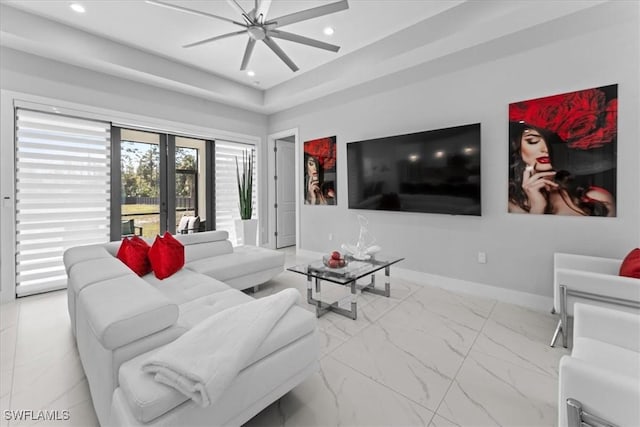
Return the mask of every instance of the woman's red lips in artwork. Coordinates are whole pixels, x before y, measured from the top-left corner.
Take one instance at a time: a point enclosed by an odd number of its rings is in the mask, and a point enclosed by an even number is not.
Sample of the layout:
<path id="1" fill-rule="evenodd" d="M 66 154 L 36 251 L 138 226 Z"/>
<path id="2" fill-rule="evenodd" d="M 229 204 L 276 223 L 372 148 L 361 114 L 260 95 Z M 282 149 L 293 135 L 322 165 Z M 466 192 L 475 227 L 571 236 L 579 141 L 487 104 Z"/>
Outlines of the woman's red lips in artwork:
<path id="1" fill-rule="evenodd" d="M 550 158 L 548 156 L 544 156 L 542 157 L 538 157 L 536 160 L 537 162 L 542 164 L 546 164 L 550 163 Z"/>

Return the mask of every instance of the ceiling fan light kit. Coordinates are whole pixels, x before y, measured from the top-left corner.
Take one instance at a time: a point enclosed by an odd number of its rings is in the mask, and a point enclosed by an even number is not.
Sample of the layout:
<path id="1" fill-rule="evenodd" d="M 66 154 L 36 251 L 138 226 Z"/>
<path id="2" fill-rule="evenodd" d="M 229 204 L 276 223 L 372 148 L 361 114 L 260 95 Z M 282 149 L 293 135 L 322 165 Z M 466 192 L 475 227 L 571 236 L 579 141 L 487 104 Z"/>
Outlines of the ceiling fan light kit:
<path id="1" fill-rule="evenodd" d="M 243 9 L 235 0 L 227 0 L 228 4 L 241 16 L 244 22 L 240 22 L 224 17 L 187 8 L 156 0 L 146 0 L 147 3 L 183 12 L 221 20 L 243 27 L 243 30 L 227 33 L 191 43 L 182 47 L 189 48 L 246 33 L 249 37 L 242 60 L 240 70 L 245 71 L 251 58 L 256 41 L 262 41 L 294 72 L 300 69 L 295 64 L 273 39 L 277 38 L 301 44 L 334 52 L 338 51 L 341 47 L 313 39 L 279 30 L 277 28 L 341 11 L 349 8 L 348 0 L 344 0 L 293 13 L 276 18 L 267 20 L 267 16 L 272 0 L 254 0 L 254 9 L 248 12 Z"/>

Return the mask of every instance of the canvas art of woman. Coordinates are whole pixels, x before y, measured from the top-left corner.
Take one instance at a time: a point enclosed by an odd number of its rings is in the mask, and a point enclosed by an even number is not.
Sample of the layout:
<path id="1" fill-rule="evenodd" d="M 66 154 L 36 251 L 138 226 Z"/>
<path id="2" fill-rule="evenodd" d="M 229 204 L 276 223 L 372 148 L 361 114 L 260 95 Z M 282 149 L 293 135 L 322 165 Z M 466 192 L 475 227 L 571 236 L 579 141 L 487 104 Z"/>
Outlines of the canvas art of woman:
<path id="1" fill-rule="evenodd" d="M 514 213 L 545 214 L 583 216 L 615 216 L 617 111 L 617 85 L 574 92 L 510 104 L 509 109 L 509 192 L 508 211 Z"/>
<path id="2" fill-rule="evenodd" d="M 336 137 L 322 138 L 304 142 L 304 194 L 305 204 L 320 205 L 336 205 L 335 175 L 336 157 Z"/>

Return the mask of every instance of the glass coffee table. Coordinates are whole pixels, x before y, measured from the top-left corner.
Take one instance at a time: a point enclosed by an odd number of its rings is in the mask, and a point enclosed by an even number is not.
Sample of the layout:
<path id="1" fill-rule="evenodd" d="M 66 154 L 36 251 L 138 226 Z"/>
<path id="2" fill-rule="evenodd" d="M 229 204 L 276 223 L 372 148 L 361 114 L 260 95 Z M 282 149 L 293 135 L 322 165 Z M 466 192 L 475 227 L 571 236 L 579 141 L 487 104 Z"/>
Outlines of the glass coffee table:
<path id="1" fill-rule="evenodd" d="M 306 264 L 302 264 L 287 268 L 287 270 L 307 276 L 307 303 L 316 305 L 316 316 L 320 317 L 330 311 L 343 315 L 352 319 L 357 319 L 357 291 L 367 292 L 388 297 L 390 296 L 390 266 L 404 260 L 404 258 L 378 256 L 367 260 L 358 260 L 345 256 L 348 263 L 344 268 L 332 268 L 325 266 L 322 260 Z M 312 282 L 315 278 L 316 294 L 321 294 L 321 282 L 325 281 L 350 287 L 351 293 L 350 310 L 338 306 L 339 301 L 329 303 L 313 298 L 312 289 Z M 385 282 L 384 289 L 375 287 L 375 273 L 383 268 L 385 272 Z M 366 284 L 358 284 L 357 280 L 370 276 L 370 282 Z"/>

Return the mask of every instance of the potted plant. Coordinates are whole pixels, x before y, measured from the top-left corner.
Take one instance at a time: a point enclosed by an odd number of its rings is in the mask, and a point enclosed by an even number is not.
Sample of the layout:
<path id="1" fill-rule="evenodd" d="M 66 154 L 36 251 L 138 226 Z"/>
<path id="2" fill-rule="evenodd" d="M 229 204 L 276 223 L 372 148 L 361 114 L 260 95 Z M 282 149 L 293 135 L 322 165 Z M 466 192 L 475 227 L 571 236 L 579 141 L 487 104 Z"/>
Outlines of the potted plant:
<path id="1" fill-rule="evenodd" d="M 253 173 L 255 149 L 248 149 L 243 151 L 242 156 L 242 168 L 239 167 L 238 157 L 235 158 L 236 162 L 237 181 L 239 201 L 240 220 L 236 220 L 236 232 L 239 241 L 246 245 L 256 245 L 258 219 L 252 219 L 253 207 L 252 201 L 253 179 Z"/>

